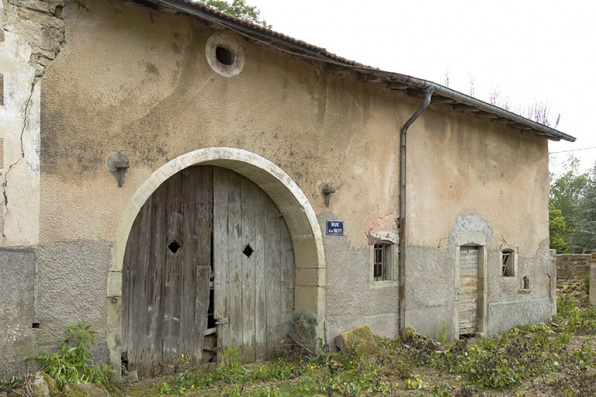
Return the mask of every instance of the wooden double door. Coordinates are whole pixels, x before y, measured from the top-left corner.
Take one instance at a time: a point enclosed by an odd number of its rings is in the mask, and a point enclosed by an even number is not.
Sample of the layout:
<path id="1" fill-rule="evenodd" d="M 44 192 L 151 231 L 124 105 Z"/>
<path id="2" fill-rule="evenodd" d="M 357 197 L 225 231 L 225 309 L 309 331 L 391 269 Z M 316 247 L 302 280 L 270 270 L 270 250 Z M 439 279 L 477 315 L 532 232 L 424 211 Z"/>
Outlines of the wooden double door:
<path id="1" fill-rule="evenodd" d="M 123 268 L 122 343 L 123 361 L 129 371 L 137 370 L 140 376 L 156 375 L 183 365 L 195 365 L 216 360 L 227 347 L 236 346 L 246 361 L 264 359 L 282 347 L 294 315 L 294 257 L 291 239 L 283 217 L 271 199 L 250 180 L 230 170 L 209 166 L 194 166 L 177 173 L 161 185 L 142 207 L 132 227 L 127 244 Z"/>

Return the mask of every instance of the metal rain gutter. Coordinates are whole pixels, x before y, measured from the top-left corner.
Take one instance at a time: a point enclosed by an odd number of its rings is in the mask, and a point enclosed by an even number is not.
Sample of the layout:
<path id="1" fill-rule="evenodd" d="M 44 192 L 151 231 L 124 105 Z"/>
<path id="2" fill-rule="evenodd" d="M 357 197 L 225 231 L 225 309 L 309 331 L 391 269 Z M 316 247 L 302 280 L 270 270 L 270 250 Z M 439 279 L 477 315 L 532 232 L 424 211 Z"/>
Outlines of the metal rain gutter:
<path id="1" fill-rule="evenodd" d="M 561 132 L 555 129 L 528 119 L 506 110 L 440 85 L 429 81 L 408 76 L 393 73 L 390 80 L 415 88 L 424 89 L 432 87 L 435 91 L 435 94 L 451 99 L 455 101 L 478 109 L 529 127 L 543 133 L 547 136 L 574 142 L 576 138 Z"/>
<path id="2" fill-rule="evenodd" d="M 405 326 L 405 282 L 406 260 L 406 235 L 405 231 L 406 221 L 405 213 L 406 205 L 406 152 L 407 132 L 409 128 L 430 104 L 433 94 L 435 90 L 433 86 L 429 86 L 424 89 L 425 96 L 424 101 L 420 108 L 408 119 L 401 129 L 400 134 L 400 180 L 399 211 L 400 216 L 399 225 L 399 260 L 398 283 L 399 288 L 398 311 L 399 314 L 397 328 L 399 333 Z"/>

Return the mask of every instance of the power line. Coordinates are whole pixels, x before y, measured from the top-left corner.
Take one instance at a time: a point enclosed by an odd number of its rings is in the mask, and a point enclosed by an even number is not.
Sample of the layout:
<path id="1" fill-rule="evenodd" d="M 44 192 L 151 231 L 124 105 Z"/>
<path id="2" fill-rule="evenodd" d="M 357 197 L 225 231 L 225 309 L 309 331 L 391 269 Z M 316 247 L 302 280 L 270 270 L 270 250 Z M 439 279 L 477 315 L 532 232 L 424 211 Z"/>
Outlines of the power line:
<path id="1" fill-rule="evenodd" d="M 549 155 L 554 154 L 564 153 L 568 152 L 572 152 L 585 150 L 589 150 L 596 149 L 596 145 L 595 147 L 582 148 L 578 149 L 573 149 L 561 151 L 555 152 L 549 152 Z"/>

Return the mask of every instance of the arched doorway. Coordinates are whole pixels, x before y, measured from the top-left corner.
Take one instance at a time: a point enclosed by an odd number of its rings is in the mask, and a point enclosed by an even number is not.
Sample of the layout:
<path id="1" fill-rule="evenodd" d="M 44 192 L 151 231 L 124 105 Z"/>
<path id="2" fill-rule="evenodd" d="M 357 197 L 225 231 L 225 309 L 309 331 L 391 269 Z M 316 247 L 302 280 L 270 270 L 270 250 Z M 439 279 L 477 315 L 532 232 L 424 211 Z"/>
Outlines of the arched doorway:
<path id="1" fill-rule="evenodd" d="M 131 229 L 124 259 L 122 309 L 122 353 L 128 370 L 136 370 L 140 376 L 154 376 L 182 364 L 180 358 L 184 357 L 183 365 L 215 362 L 218 354 L 230 346 L 239 347 L 242 358 L 249 361 L 268 358 L 282 348 L 283 340 L 289 331 L 294 313 L 294 255 L 289 231 L 281 214 L 270 198 L 254 183 L 233 171 L 213 166 L 194 166 L 185 169 L 166 180 L 143 205 Z"/>
<path id="2" fill-rule="evenodd" d="M 261 189 L 277 207 L 286 223 L 291 238 L 295 261 L 294 296 L 294 316 L 304 314 L 309 316 L 315 320 L 314 332 L 317 338 L 325 339 L 324 331 L 325 305 L 325 259 L 321 231 L 315 212 L 303 192 L 290 177 L 274 164 L 266 159 L 253 153 L 241 149 L 221 148 L 199 149 L 175 158 L 158 169 L 139 186 L 121 215 L 114 234 L 114 240 L 112 263 L 108 277 L 107 304 L 107 326 L 108 362 L 117 371 L 116 378 L 120 375 L 123 336 L 122 331 L 122 273 L 127 242 L 137 216 L 146 202 L 159 187 L 172 176 L 185 169 L 197 165 L 212 165 L 234 171 L 251 181 Z"/>

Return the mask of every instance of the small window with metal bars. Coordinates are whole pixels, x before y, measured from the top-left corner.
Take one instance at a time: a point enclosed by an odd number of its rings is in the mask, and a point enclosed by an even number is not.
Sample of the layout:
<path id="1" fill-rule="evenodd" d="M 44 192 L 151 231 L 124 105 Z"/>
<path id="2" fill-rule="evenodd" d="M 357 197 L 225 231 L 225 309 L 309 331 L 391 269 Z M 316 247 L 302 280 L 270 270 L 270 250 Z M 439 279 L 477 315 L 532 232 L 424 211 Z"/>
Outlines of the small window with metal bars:
<path id="1" fill-rule="evenodd" d="M 508 251 L 502 251 L 502 276 L 505 277 L 511 277 L 515 276 L 514 259 L 514 255 L 513 251 L 512 251 L 506 250 Z"/>
<path id="2" fill-rule="evenodd" d="M 388 242 L 378 242 L 374 244 L 374 265 L 373 272 L 374 280 L 377 281 L 392 280 L 393 266 L 392 244 Z"/>

